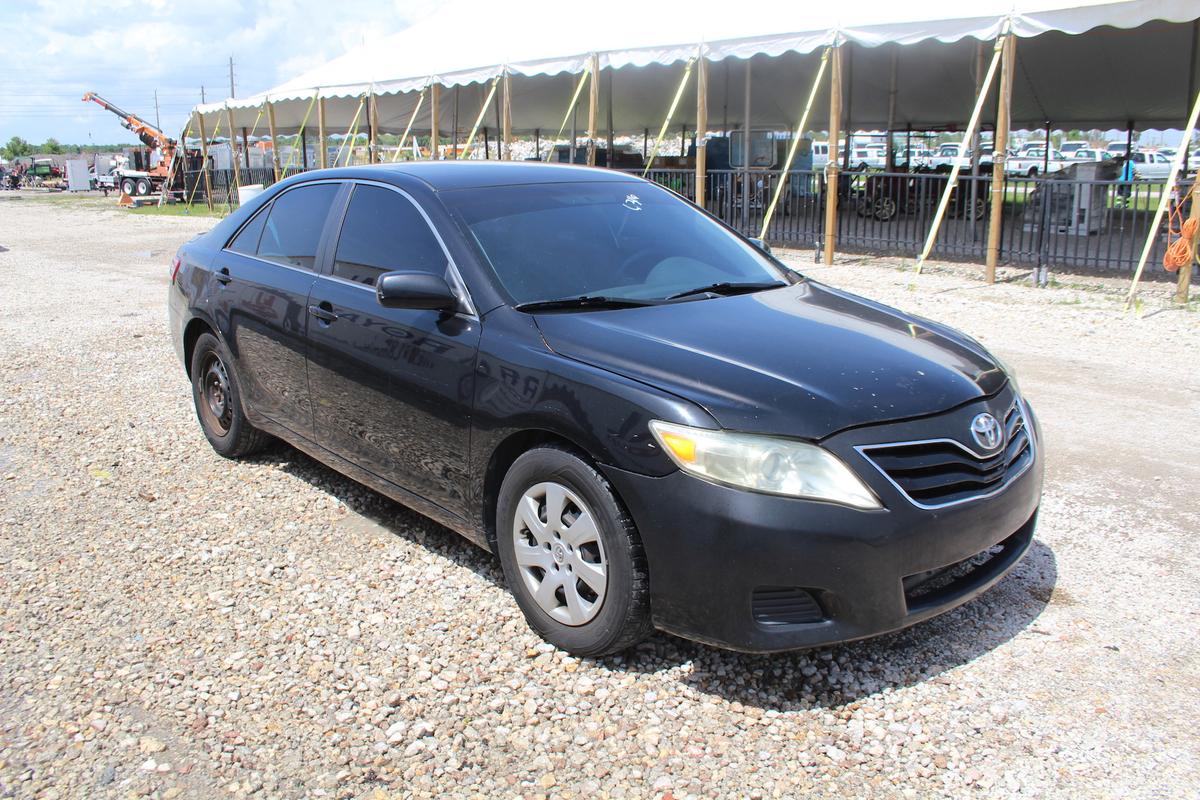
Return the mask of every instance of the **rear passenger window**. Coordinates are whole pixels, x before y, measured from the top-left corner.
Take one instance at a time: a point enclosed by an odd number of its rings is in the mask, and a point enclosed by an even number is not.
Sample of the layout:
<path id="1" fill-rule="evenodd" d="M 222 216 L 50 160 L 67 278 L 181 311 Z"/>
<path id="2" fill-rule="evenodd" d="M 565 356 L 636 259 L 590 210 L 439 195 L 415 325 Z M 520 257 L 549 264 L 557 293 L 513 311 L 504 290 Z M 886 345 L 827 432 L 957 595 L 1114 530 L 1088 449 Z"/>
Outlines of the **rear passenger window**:
<path id="1" fill-rule="evenodd" d="M 300 187 L 287 191 L 274 200 L 267 216 L 257 252 L 260 258 L 289 266 L 314 270 L 320 236 L 332 203 L 339 189 L 339 184 L 327 183 Z"/>
<path id="2" fill-rule="evenodd" d="M 371 286 L 380 274 L 393 270 L 423 271 L 443 276 L 446 271 L 448 259 L 424 218 L 412 202 L 398 192 L 373 186 L 359 185 L 354 190 L 342 227 L 336 252 L 333 273 L 337 277 Z"/>
<path id="3" fill-rule="evenodd" d="M 247 223 L 229 245 L 228 249 L 245 255 L 252 256 L 256 254 L 260 237 L 266 221 L 268 212 L 266 209 L 262 209 Z"/>

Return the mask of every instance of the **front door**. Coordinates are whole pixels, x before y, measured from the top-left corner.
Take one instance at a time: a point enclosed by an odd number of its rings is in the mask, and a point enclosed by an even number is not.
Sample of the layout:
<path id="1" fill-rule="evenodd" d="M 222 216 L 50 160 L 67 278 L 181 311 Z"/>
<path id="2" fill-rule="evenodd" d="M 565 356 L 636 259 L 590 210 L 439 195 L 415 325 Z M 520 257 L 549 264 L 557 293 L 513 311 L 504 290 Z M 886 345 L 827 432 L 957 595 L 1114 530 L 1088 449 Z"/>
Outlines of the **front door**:
<path id="1" fill-rule="evenodd" d="M 309 376 L 317 442 L 367 470 L 453 512 L 464 513 L 475 361 L 479 338 L 479 321 L 472 314 L 385 308 L 377 302 L 374 284 L 380 274 L 394 270 L 421 270 L 450 277 L 449 256 L 413 200 L 393 188 L 359 183 L 353 190 L 338 237 L 330 274 L 319 276 L 309 298 Z"/>
<path id="2" fill-rule="evenodd" d="M 216 316 L 235 359 L 236 373 L 251 417 L 262 416 L 311 439 L 312 415 L 308 392 L 306 358 L 307 297 L 316 279 L 316 258 L 321 236 L 340 183 L 302 185 L 282 193 L 247 222 L 214 262 L 212 279 L 218 283 Z"/>

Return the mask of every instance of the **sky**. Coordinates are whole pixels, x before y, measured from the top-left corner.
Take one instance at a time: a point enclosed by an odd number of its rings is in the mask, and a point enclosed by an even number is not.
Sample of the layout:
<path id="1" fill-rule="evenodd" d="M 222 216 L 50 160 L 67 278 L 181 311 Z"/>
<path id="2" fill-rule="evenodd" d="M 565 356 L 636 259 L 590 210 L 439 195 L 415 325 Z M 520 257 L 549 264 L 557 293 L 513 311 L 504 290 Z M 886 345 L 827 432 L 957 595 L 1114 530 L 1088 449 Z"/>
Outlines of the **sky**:
<path id="1" fill-rule="evenodd" d="M 161 128 L 177 136 L 191 108 L 200 101 L 202 85 L 210 102 L 229 96 L 229 58 L 233 56 L 235 95 L 257 93 L 341 54 L 365 41 L 397 32 L 430 12 L 430 0 L 279 0 L 182 2 L 163 0 L 0 0 L 0 145 L 17 135 L 37 145 L 52 137 L 65 144 L 137 143 L 136 138 L 119 125 L 117 118 L 94 103 L 80 102 L 85 91 L 94 91 L 125 110 L 155 122 L 154 94 L 157 89 Z"/>

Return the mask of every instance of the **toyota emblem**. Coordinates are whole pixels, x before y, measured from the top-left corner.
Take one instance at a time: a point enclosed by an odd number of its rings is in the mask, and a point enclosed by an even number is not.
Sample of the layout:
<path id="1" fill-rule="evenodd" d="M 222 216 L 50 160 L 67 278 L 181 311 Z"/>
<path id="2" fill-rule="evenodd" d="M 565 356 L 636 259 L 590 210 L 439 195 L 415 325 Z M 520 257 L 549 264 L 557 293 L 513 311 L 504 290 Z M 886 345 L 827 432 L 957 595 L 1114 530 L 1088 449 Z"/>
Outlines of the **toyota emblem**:
<path id="1" fill-rule="evenodd" d="M 995 450 L 1002 442 L 1004 434 L 1001 424 L 992 414 L 984 412 L 975 416 L 970 425 L 970 430 L 972 437 L 979 447 L 987 451 Z"/>

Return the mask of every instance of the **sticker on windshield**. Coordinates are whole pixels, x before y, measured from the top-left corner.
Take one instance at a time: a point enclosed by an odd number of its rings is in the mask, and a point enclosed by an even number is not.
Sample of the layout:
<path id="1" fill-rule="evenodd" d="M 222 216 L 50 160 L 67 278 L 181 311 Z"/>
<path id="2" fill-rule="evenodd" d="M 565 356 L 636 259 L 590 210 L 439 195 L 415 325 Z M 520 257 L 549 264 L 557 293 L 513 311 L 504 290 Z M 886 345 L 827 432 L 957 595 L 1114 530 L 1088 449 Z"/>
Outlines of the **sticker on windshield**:
<path id="1" fill-rule="evenodd" d="M 639 197 L 635 194 L 628 194 L 625 199 L 623 205 L 628 209 L 632 211 L 641 211 L 643 207 Z"/>

